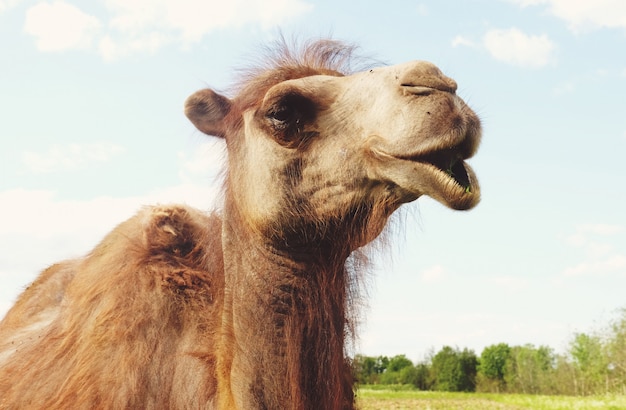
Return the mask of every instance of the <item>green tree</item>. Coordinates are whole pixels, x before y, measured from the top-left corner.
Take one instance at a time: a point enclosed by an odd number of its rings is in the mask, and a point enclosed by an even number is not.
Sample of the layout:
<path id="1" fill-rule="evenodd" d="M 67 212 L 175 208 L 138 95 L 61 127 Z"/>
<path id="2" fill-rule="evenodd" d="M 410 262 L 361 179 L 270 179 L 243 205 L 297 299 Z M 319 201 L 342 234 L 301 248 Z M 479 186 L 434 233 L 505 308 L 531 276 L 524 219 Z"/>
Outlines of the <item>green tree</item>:
<path id="1" fill-rule="evenodd" d="M 443 391 L 475 391 L 475 385 L 476 371 L 478 360 L 473 351 L 466 349 L 460 351 L 449 346 L 444 346 L 432 359 L 430 376 L 433 389 Z"/>
<path id="2" fill-rule="evenodd" d="M 462 374 L 461 383 L 459 387 L 459 391 L 466 391 L 468 392 L 476 390 L 476 381 L 477 369 L 479 361 L 474 351 L 469 349 L 465 348 L 460 354 L 459 360 Z"/>
<path id="3" fill-rule="evenodd" d="M 426 362 L 420 362 L 415 367 L 415 376 L 413 384 L 419 389 L 424 391 L 432 389 L 432 385 L 430 375 L 431 370 L 431 366 Z"/>
<path id="4" fill-rule="evenodd" d="M 604 386 L 608 375 L 608 364 L 606 357 L 603 353 L 603 346 L 600 337 L 583 333 L 576 333 L 570 345 L 570 352 L 575 370 L 575 385 L 577 394 L 588 395 L 602 392 Z"/>
<path id="5" fill-rule="evenodd" d="M 506 366 L 511 350 L 510 346 L 504 342 L 499 344 L 493 345 L 484 348 L 480 358 L 478 369 L 478 380 L 477 382 L 479 390 L 484 391 L 502 392 L 506 390 L 506 384 L 505 380 Z"/>
<path id="6" fill-rule="evenodd" d="M 456 391 L 456 387 L 458 384 L 458 380 L 460 377 L 460 369 L 456 355 L 456 351 L 451 346 L 445 346 L 433 356 L 431 366 L 431 383 L 434 390 L 445 391 Z"/>
<path id="7" fill-rule="evenodd" d="M 555 368 L 552 377 L 553 388 L 549 391 L 544 393 L 559 395 L 576 395 L 576 390 L 574 382 L 575 376 L 575 369 L 573 364 L 568 355 L 563 355 L 561 354 L 556 356 L 555 361 Z"/>
<path id="8" fill-rule="evenodd" d="M 383 356 L 374 357 L 362 355 L 356 355 L 352 361 L 352 366 L 355 379 L 360 384 L 377 384 L 382 382 L 381 377 L 385 372 L 390 361 L 389 357 Z"/>
<path id="9" fill-rule="evenodd" d="M 419 375 L 418 368 L 412 365 L 402 368 L 399 372 L 399 378 L 398 380 L 399 384 L 409 384 L 418 387 L 419 381 Z"/>
<path id="10" fill-rule="evenodd" d="M 612 323 L 606 348 L 607 363 L 607 370 L 609 374 L 609 388 L 613 393 L 626 394 L 626 307 L 619 311 L 620 316 Z"/>
<path id="11" fill-rule="evenodd" d="M 413 365 L 412 361 L 403 354 L 402 355 L 398 355 L 391 358 L 388 362 L 386 369 L 387 371 L 396 372 L 401 370 L 406 367 L 412 367 Z"/>
<path id="12" fill-rule="evenodd" d="M 548 393 L 554 390 L 552 375 L 554 371 L 555 363 L 555 356 L 553 350 L 546 346 L 541 346 L 537 348 L 531 344 L 521 346 L 515 346 L 511 348 L 510 354 L 506 366 L 505 380 L 508 392 L 531 394 Z"/>
<path id="13" fill-rule="evenodd" d="M 376 374 L 382 374 L 386 370 L 389 363 L 389 358 L 386 356 L 378 356 L 375 360 L 376 362 L 374 368 Z"/>
<path id="14" fill-rule="evenodd" d="M 371 384 L 375 383 L 376 369 L 376 358 L 371 357 L 362 355 L 356 355 L 352 362 L 354 374 L 357 383 L 362 384 Z"/>
<path id="15" fill-rule="evenodd" d="M 413 363 L 404 355 L 397 355 L 388 360 L 385 371 L 380 378 L 380 382 L 383 384 L 413 384 L 412 377 L 414 377 L 413 370 Z"/>

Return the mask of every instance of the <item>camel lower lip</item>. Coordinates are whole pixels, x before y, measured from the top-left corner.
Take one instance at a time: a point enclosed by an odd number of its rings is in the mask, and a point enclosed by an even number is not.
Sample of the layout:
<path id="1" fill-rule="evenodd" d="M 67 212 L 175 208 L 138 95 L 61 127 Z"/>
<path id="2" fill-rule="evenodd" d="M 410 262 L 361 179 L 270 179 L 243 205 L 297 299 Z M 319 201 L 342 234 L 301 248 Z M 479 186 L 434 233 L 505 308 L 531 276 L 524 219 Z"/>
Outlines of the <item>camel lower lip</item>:
<path id="1" fill-rule="evenodd" d="M 420 193 L 427 195 L 449 207 L 458 210 L 465 210 L 473 208 L 480 201 L 480 189 L 475 175 L 471 167 L 465 162 L 459 160 L 447 169 L 443 169 L 437 165 L 429 162 L 405 159 L 405 161 L 412 163 L 416 172 L 420 175 L 416 176 L 424 182 L 419 184 L 424 192 Z"/>

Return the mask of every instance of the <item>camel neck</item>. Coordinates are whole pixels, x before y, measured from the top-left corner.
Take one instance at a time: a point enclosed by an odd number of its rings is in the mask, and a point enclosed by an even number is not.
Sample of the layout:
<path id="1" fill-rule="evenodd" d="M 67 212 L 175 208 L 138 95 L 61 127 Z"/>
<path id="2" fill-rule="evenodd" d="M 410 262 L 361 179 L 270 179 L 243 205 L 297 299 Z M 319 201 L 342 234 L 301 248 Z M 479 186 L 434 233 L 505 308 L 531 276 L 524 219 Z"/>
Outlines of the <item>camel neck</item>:
<path id="1" fill-rule="evenodd" d="M 320 263 L 319 250 L 312 250 L 310 259 L 305 257 L 305 249 L 300 248 L 297 256 L 293 257 L 284 249 L 278 249 L 268 241 L 243 229 L 238 217 L 226 211 L 224 218 L 223 241 L 226 289 L 223 312 L 218 370 L 221 407 L 250 408 L 252 402 L 257 408 L 312 409 L 324 404 L 324 408 L 333 409 L 351 408 L 353 400 L 352 382 L 349 369 L 344 357 L 344 338 L 346 334 L 347 278 L 344 269 L 345 257 L 341 264 L 336 258 L 328 264 Z"/>

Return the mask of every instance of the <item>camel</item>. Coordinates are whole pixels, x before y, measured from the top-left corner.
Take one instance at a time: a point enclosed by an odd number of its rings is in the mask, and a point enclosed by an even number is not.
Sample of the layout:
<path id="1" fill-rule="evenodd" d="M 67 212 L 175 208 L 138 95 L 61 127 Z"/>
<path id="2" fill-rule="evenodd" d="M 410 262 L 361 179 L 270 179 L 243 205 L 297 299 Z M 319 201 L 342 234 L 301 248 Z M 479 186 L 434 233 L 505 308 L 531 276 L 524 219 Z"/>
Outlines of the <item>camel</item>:
<path id="1" fill-rule="evenodd" d="M 355 337 L 355 325 L 362 296 L 359 292 L 361 251 L 381 234 L 391 215 L 401 206 L 426 194 L 452 209 L 467 210 L 479 203 L 480 191 L 476 176 L 466 161 L 476 152 L 482 134 L 479 118 L 456 93 L 457 84 L 431 63 L 419 61 L 352 72 L 354 48 L 334 40 L 314 40 L 297 47 L 280 46 L 257 67 L 246 72 L 232 98 L 206 88 L 191 95 L 184 104 L 187 117 L 204 134 L 225 139 L 228 157 L 223 188 L 223 206 L 210 214 L 180 204 L 146 207 L 111 231 L 87 256 L 50 266 L 26 289 L 0 324 L 0 409 L 46 408 L 179 409 L 354 409 L 355 395 L 347 346 Z"/>

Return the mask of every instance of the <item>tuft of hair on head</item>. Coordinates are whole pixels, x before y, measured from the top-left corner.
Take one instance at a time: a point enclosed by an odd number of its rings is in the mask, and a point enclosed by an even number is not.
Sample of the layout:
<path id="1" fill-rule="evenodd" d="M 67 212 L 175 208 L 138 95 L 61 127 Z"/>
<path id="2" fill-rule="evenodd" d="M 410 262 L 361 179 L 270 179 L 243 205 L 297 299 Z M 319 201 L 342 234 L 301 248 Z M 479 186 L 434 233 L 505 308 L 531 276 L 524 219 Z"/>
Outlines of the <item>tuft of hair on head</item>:
<path id="1" fill-rule="evenodd" d="M 241 68 L 235 70 L 236 76 L 228 94 L 238 96 L 240 108 L 245 109 L 255 105 L 272 86 L 284 81 L 316 75 L 322 75 L 343 76 L 367 69 L 380 64 L 369 58 L 357 55 L 359 49 L 356 45 L 329 38 L 317 38 L 301 41 L 294 37 L 289 41 L 281 32 L 275 41 L 265 45 L 257 47 L 258 52 L 250 58 L 250 63 Z"/>
<path id="2" fill-rule="evenodd" d="M 360 59 L 356 54 L 358 47 L 354 45 L 330 38 L 324 38 L 310 39 L 301 43 L 295 38 L 288 40 L 281 34 L 277 40 L 265 48 L 265 54 L 266 62 L 270 63 L 271 67 L 306 67 L 323 71 L 327 70 L 337 72 L 345 75 L 352 74 L 356 69 L 353 65 Z"/>

